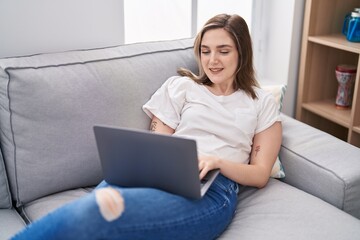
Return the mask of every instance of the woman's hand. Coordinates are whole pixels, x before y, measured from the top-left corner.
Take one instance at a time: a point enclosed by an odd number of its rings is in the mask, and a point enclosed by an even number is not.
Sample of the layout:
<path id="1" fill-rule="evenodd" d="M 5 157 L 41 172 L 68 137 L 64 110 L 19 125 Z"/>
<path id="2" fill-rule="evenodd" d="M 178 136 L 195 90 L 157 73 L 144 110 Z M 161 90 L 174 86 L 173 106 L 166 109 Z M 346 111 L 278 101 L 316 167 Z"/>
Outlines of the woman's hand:
<path id="1" fill-rule="evenodd" d="M 209 171 L 220 168 L 220 160 L 218 157 L 214 156 L 200 155 L 198 158 L 199 163 L 199 167 L 200 179 L 204 178 Z"/>

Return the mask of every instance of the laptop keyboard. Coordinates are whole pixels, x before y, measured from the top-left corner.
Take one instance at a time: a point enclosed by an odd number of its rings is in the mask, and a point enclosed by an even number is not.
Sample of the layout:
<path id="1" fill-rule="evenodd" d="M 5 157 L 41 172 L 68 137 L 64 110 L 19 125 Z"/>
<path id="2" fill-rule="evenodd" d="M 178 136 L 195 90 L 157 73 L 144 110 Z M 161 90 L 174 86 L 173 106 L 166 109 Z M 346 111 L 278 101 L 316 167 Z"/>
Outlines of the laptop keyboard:
<path id="1" fill-rule="evenodd" d="M 205 183 L 209 180 L 206 175 L 204 178 L 200 180 L 201 186 L 201 188 L 204 184 L 205 186 Z"/>

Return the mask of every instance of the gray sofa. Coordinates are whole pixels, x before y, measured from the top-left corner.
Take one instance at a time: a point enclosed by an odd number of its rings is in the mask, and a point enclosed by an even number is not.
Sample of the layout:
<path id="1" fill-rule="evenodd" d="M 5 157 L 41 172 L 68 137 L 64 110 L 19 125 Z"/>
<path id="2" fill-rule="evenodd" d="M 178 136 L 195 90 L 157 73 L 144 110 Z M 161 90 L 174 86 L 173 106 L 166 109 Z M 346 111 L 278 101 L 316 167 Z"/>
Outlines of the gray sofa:
<path id="1" fill-rule="evenodd" d="M 73 51 L 12 58 L 0 59 L 0 135 L 2 156 L 0 163 L 0 239 L 6 239 L 30 222 L 39 218 L 55 208 L 89 193 L 95 185 L 102 180 L 101 170 L 92 129 L 93 124 L 105 124 L 145 129 L 149 127 L 149 118 L 142 112 L 141 107 L 158 87 L 170 76 L 175 75 L 177 67 L 186 67 L 195 71 L 197 67 L 192 52 L 193 39 L 135 44 L 99 49 Z M 285 179 L 271 179 L 265 188 L 241 187 L 236 215 L 230 226 L 218 239 L 360 239 L 360 149 L 282 114 L 283 122 L 283 140 L 280 155 L 286 174 Z"/>

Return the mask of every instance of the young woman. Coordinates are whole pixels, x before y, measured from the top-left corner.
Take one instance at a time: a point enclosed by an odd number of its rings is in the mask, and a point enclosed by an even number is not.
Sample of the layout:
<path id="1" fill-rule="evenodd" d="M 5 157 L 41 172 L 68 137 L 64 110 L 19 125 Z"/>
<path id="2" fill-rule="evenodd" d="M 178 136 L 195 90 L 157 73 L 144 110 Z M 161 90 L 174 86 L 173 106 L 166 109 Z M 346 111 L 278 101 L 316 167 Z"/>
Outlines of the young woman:
<path id="1" fill-rule="evenodd" d="M 85 197 L 62 207 L 30 225 L 23 231 L 16 235 L 13 239 L 168 239 L 214 239 L 222 233 L 231 221 L 237 204 L 238 184 L 263 188 L 267 183 L 280 147 L 282 132 L 279 114 L 274 98 L 260 89 L 254 76 L 252 46 L 247 24 L 240 16 L 222 14 L 210 19 L 196 37 L 194 48 L 200 71 L 198 76 L 184 68 L 179 70 L 180 76 L 169 78 L 143 107 L 144 111 L 152 118 L 151 131 L 176 135 L 195 139 L 198 145 L 200 178 L 203 178 L 211 169 L 220 169 L 221 173 L 201 200 L 191 200 L 156 189 L 134 188 L 121 188 L 121 186 L 110 186 L 103 181 L 92 193 Z"/>

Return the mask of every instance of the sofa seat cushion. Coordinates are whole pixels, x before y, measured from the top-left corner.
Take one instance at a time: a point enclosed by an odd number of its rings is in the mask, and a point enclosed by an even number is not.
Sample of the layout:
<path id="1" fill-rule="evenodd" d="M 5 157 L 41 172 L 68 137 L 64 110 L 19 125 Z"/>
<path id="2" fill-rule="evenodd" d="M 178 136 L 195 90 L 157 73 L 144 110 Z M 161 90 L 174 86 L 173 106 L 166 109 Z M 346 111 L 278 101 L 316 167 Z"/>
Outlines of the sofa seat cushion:
<path id="1" fill-rule="evenodd" d="M 320 199 L 280 181 L 271 178 L 268 184 L 264 189 L 257 189 L 249 187 L 244 187 L 240 192 L 240 197 L 235 217 L 228 228 L 219 239 L 224 240 L 242 239 L 261 240 L 265 239 L 269 240 L 290 239 L 294 240 L 299 239 L 324 239 L 329 240 L 334 239 L 357 239 L 360 235 L 360 221 L 356 218 L 344 212 Z"/>
<path id="2" fill-rule="evenodd" d="M 17 212 L 13 209 L 0 209 L 0 240 L 3 240 L 8 239 L 13 235 L 19 231 L 26 226 L 25 222 L 23 220 Z"/>
<path id="3" fill-rule="evenodd" d="M 270 179 L 268 185 L 264 188 L 259 190 L 255 188 L 247 187 L 242 187 L 240 193 L 236 214 L 228 229 L 223 233 L 219 239 L 223 240 L 244 239 L 270 239 L 324 239 L 328 240 L 335 239 L 354 239 L 360 235 L 360 221 L 352 216 L 344 212 L 320 199 L 287 184 L 275 179 Z M 71 201 L 88 194 L 93 188 L 80 188 L 47 196 L 27 204 L 23 208 L 23 213 L 31 222 L 45 215 L 49 212 Z"/>
<path id="4" fill-rule="evenodd" d="M 44 216 L 48 213 L 65 204 L 84 196 L 90 192 L 91 192 L 93 188 L 79 188 L 77 189 L 69 190 L 54 194 L 35 200 L 21 207 L 21 213 L 28 222 L 32 222 Z"/>

